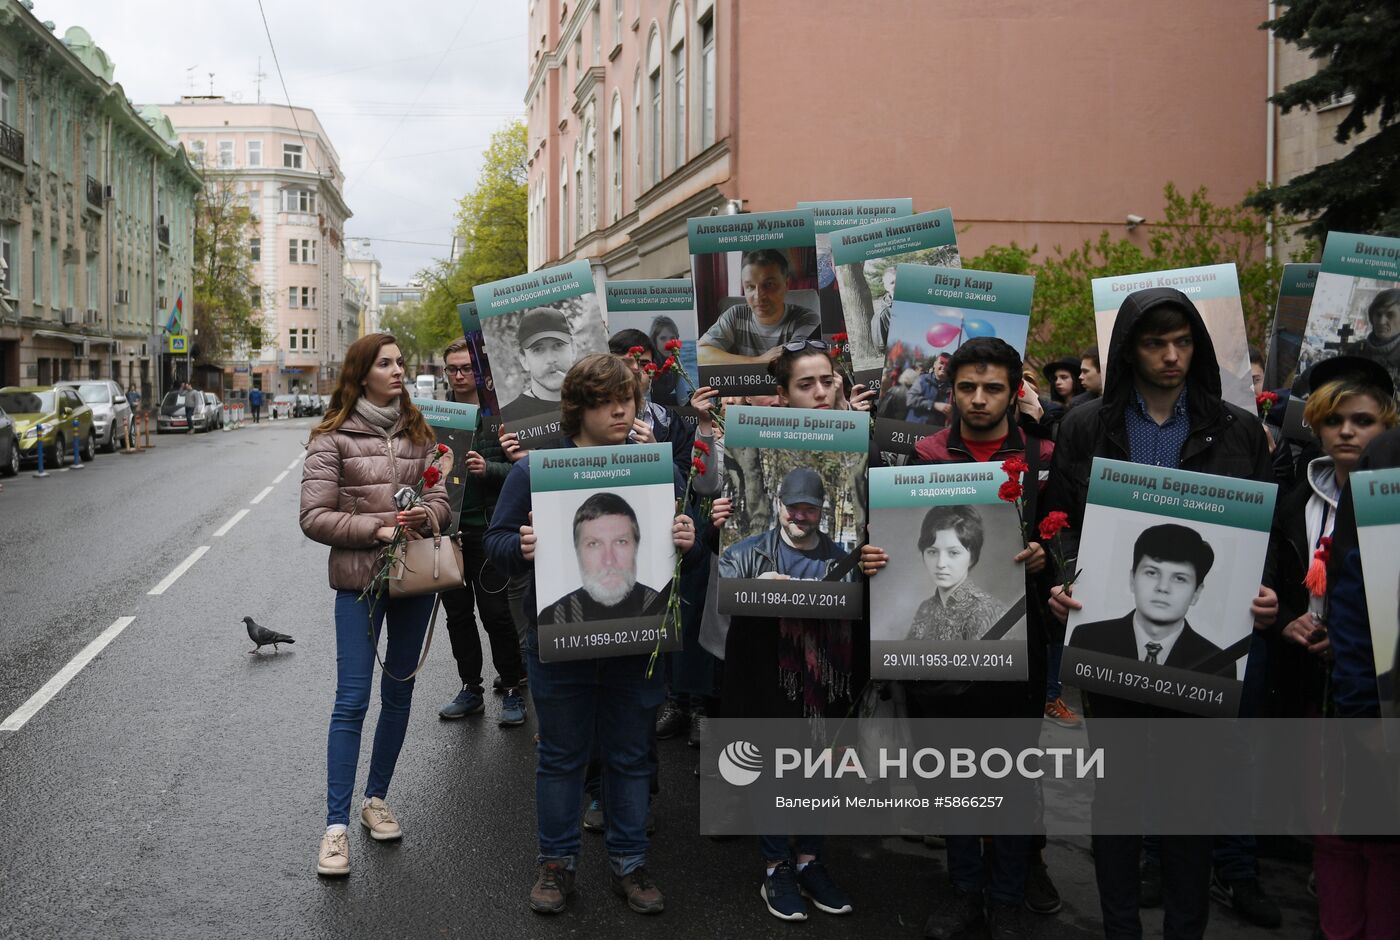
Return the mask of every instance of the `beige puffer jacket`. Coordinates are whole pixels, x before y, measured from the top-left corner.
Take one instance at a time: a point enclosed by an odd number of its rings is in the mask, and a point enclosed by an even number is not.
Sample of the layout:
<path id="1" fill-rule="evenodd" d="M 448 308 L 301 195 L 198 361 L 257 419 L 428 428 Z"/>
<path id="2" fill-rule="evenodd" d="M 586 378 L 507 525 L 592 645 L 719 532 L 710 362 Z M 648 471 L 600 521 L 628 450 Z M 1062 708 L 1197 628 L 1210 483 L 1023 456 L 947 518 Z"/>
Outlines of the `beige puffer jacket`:
<path id="1" fill-rule="evenodd" d="M 397 512 L 392 495 L 401 487 L 418 483 L 435 443 L 416 445 L 409 438 L 401 421 L 392 428 L 389 437 L 358 415 L 352 413 L 337 431 L 314 436 L 308 445 L 301 488 L 300 523 L 303 532 L 315 541 L 332 546 L 328 562 L 330 586 L 334 589 L 362 591 L 370 583 L 384 547 L 374 536 L 379 527 L 394 525 Z M 450 507 L 442 482 L 423 493 L 423 503 L 437 518 L 442 529 L 448 526 Z"/>

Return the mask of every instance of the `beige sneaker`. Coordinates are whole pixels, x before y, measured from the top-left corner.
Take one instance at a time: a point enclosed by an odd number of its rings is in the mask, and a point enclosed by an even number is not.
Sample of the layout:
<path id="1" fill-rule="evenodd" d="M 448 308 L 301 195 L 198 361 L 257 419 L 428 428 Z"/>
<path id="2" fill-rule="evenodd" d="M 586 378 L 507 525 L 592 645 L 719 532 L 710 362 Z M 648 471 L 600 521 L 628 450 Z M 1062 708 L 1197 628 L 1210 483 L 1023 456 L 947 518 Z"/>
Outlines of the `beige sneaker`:
<path id="1" fill-rule="evenodd" d="M 369 831 L 372 838 L 378 841 L 388 841 L 400 839 L 402 835 L 401 827 L 387 805 L 381 798 L 373 797 L 364 804 L 361 814 L 361 822 Z"/>
<path id="2" fill-rule="evenodd" d="M 329 830 L 324 834 L 320 844 L 317 867 L 317 874 L 336 877 L 348 875 L 350 869 L 348 854 L 348 833 L 345 829 L 332 834 Z"/>

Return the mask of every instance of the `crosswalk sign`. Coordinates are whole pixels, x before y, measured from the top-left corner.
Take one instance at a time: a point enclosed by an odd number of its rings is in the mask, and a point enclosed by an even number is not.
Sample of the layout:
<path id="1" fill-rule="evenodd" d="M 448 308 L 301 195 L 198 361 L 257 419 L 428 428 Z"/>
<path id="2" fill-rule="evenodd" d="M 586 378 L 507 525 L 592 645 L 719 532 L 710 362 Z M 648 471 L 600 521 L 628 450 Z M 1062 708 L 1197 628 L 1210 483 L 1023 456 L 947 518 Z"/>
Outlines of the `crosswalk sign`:
<path id="1" fill-rule="evenodd" d="M 181 334 L 173 334 L 168 337 L 168 349 L 169 353 L 182 355 L 188 353 L 188 339 L 187 335 Z"/>

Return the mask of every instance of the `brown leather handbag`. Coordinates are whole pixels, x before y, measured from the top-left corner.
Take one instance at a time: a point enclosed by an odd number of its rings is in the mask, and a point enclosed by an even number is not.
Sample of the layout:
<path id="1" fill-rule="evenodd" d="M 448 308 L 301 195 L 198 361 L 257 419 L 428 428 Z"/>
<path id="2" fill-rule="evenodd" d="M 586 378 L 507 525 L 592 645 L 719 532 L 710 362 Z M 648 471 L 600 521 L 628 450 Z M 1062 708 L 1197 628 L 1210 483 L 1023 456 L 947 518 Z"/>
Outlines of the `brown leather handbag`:
<path id="1" fill-rule="evenodd" d="M 429 511 L 429 520 L 433 532 L 432 536 L 404 542 L 400 547 L 397 560 L 391 569 L 387 579 L 389 598 L 395 598 L 437 593 L 461 588 L 465 585 L 463 555 L 458 540 L 442 535 L 435 514 Z"/>

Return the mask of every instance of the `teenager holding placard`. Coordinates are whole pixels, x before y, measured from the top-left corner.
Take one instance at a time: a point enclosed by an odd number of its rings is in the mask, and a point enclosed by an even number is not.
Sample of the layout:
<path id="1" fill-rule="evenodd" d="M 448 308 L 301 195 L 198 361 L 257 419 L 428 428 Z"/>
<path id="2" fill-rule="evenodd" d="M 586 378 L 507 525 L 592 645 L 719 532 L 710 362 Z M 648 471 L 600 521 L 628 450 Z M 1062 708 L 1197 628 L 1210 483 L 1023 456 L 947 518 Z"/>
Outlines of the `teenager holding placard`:
<path id="1" fill-rule="evenodd" d="M 1071 409 L 1060 424 L 1050 483 L 1042 510 L 1066 512 L 1071 526 L 1062 533 L 1068 558 L 1077 558 L 1093 458 L 1098 457 L 1263 482 L 1271 481 L 1268 446 L 1256 416 L 1221 400 L 1221 377 L 1212 342 L 1201 315 L 1186 294 L 1171 288 L 1152 288 L 1128 294 L 1115 317 L 1106 359 L 1104 396 Z M 1169 936 L 1202 936 L 1208 919 L 1212 854 L 1212 836 L 1163 836 L 1161 877 L 1165 930 Z M 1111 936 L 1140 934 L 1140 835 L 1095 835 L 1092 842 L 1105 931 Z M 1091 713 L 1101 717 L 1157 717 L 1180 713 L 1103 693 L 1088 694 Z M 1262 585 L 1251 608 L 1256 629 L 1267 629 L 1277 614 L 1277 597 Z M 1050 592 L 1051 611 L 1062 621 L 1083 606 L 1058 584 Z M 1256 879 L 1238 889 L 1259 887 Z"/>
<path id="2" fill-rule="evenodd" d="M 660 913 L 665 900 L 645 869 L 649 842 L 645 827 L 651 771 L 649 754 L 657 707 L 665 696 L 660 669 L 649 673 L 647 654 L 541 661 L 536 595 L 541 586 L 532 578 L 525 597 L 526 660 L 539 729 L 536 799 L 539 845 L 537 878 L 528 898 L 532 909 L 544 914 L 562 912 L 573 889 L 580 838 L 579 804 L 583 795 L 585 773 L 596 737 L 602 762 L 607 821 L 605 844 L 611 861 L 613 889 L 638 913 Z M 561 385 L 562 448 L 626 445 L 642 401 L 641 385 L 633 371 L 616 355 L 595 353 L 572 366 Z M 531 455 L 516 463 L 504 485 L 484 545 L 495 567 L 509 574 L 534 571 L 536 544 L 531 493 Z M 671 529 L 674 545 L 692 561 L 701 560 L 691 517 L 677 514 Z M 675 493 L 681 494 L 684 481 L 675 473 Z"/>

